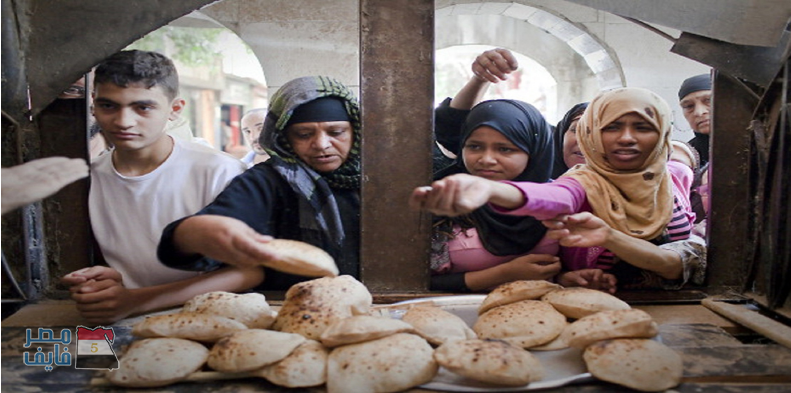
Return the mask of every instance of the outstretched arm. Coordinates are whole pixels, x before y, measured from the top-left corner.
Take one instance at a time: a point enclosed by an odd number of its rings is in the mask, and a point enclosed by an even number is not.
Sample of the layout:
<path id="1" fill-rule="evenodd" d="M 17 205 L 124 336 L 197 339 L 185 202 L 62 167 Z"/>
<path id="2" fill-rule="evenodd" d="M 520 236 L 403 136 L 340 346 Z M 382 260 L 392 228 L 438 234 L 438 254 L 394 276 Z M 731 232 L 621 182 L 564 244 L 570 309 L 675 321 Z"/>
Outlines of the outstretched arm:
<path id="1" fill-rule="evenodd" d="M 67 185 L 77 180 L 88 176 L 88 166 L 84 159 L 72 159 L 65 157 L 49 157 L 31 161 L 23 164 L 8 168 L 2 168 L 2 214 L 52 195 Z"/>
<path id="2" fill-rule="evenodd" d="M 262 245 L 273 239 L 272 237 L 260 234 L 241 220 L 225 216 L 215 215 L 198 215 L 187 218 L 176 227 L 173 239 L 176 247 L 180 252 L 186 255 L 200 255 L 232 265 L 239 266 L 260 266 L 262 261 L 267 261 L 277 257 Z"/>
<path id="3" fill-rule="evenodd" d="M 603 220 L 588 212 L 559 216 L 554 219 L 542 221 L 549 229 L 548 236 L 559 241 L 562 246 L 569 247 L 584 247 L 601 246 L 610 250 L 622 260 L 639 268 L 653 272 L 666 279 L 677 279 L 681 278 L 683 271 L 682 261 L 678 253 L 663 249 L 647 241 L 629 236 L 608 226 Z"/>
<path id="4" fill-rule="evenodd" d="M 114 278 L 121 275 L 113 269 L 102 266 L 101 273 L 83 282 L 70 286 L 71 298 L 77 303 L 77 307 L 82 317 L 93 323 L 112 323 L 132 315 L 137 315 L 180 305 L 197 295 L 214 291 L 240 292 L 253 287 L 264 280 L 263 268 L 248 268 L 228 267 L 180 281 L 155 286 L 132 289 L 125 288 L 121 281 Z M 71 282 L 66 277 L 76 275 L 71 273 L 62 279 L 65 284 Z"/>
<path id="5" fill-rule="evenodd" d="M 434 182 L 429 187 L 419 187 L 413 190 L 409 203 L 414 210 L 425 210 L 437 215 L 456 216 L 467 214 L 488 203 L 494 204 L 505 209 L 515 209 L 525 204 L 525 197 L 519 189 L 511 184 L 498 182 L 467 174 L 455 174 Z"/>

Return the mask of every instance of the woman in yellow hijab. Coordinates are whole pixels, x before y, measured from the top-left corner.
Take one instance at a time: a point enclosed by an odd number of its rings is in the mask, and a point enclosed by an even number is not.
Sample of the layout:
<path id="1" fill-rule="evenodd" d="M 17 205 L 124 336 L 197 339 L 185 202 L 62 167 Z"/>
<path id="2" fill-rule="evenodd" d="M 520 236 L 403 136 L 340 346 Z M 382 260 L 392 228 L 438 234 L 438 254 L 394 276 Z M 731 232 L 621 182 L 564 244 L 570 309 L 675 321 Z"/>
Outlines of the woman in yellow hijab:
<path id="1" fill-rule="evenodd" d="M 561 258 L 568 273 L 561 273 L 557 280 L 564 285 L 585 285 L 614 291 L 616 276 L 619 287 L 644 284 L 647 276 L 657 276 L 664 280 L 681 281 L 688 279 L 688 273 L 676 254 L 668 254 L 650 244 L 661 244 L 689 238 L 694 218 L 688 198 L 693 173 L 688 166 L 668 160 L 671 150 L 671 112 L 666 102 L 652 91 L 638 88 L 623 88 L 602 93 L 593 100 L 581 119 L 576 133 L 587 164 L 577 165 L 553 183 L 540 184 L 527 182 L 496 182 L 459 175 L 449 177 L 414 191 L 410 202 L 413 207 L 427 210 L 435 214 L 455 216 L 487 203 L 499 211 L 508 214 L 533 216 L 545 222 L 566 247 Z M 571 224 L 598 229 L 596 238 L 571 232 Z"/>

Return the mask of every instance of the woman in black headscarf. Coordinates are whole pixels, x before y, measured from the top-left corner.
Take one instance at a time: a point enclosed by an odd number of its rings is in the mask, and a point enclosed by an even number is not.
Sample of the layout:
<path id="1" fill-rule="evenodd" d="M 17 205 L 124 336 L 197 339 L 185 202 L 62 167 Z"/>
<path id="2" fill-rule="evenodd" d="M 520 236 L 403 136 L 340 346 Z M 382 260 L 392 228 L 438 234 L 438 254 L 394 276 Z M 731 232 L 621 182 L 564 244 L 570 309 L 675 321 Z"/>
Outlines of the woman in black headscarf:
<path id="1" fill-rule="evenodd" d="M 524 279 L 549 279 L 561 269 L 556 255 L 558 246 L 555 242 L 545 237 L 546 229 L 541 222 L 530 217 L 519 217 L 499 214 L 486 205 L 465 216 L 439 219 L 435 222 L 432 249 L 431 265 L 433 273 L 430 287 L 434 290 L 455 291 L 485 290 L 509 281 Z M 491 100 L 476 105 L 465 119 L 461 135 L 460 153 L 453 165 L 435 174 L 436 180 L 455 173 L 466 173 L 494 180 L 546 182 L 550 180 L 553 157 L 552 135 L 551 128 L 539 111 L 530 104 L 514 100 Z"/>
<path id="2" fill-rule="evenodd" d="M 585 159 L 578 145 L 576 135 L 576 124 L 588 106 L 589 102 L 584 102 L 575 105 L 568 111 L 557 125 L 554 131 L 553 138 L 553 143 L 555 147 L 555 155 L 552 173 L 552 179 L 557 179 L 570 168 L 578 164 L 585 164 Z"/>
<path id="3" fill-rule="evenodd" d="M 358 102 L 352 91 L 335 79 L 321 76 L 310 76 L 295 79 L 285 84 L 272 96 L 259 142 L 271 156 L 269 160 L 254 166 L 233 180 L 225 190 L 209 205 L 196 214 L 172 223 L 163 231 L 158 250 L 159 259 L 167 266 L 187 270 L 214 270 L 223 263 L 234 265 L 257 265 L 276 256 L 260 245 L 270 238 L 298 240 L 321 248 L 333 257 L 341 274 L 359 277 L 360 209 L 361 156 L 360 149 L 362 137 Z M 309 278 L 265 268 L 266 278 L 260 290 L 285 290 L 295 283 Z"/>

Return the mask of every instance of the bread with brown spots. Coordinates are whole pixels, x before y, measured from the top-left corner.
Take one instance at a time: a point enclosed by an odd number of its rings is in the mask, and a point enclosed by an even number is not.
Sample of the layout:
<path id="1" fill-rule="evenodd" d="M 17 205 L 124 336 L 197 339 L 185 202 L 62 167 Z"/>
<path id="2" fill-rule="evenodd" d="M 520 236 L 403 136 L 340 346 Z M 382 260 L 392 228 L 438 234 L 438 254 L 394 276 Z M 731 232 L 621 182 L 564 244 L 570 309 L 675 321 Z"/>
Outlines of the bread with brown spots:
<path id="1" fill-rule="evenodd" d="M 454 340 L 464 340 L 477 338 L 475 332 L 458 316 L 436 306 L 430 305 L 420 305 L 408 309 L 403 315 L 401 320 L 409 324 L 415 328 L 418 335 L 424 338 L 433 345 L 440 345 L 446 342 Z"/>
<path id="2" fill-rule="evenodd" d="M 290 354 L 285 358 L 280 361 L 252 372 L 253 374 L 266 379 L 270 382 L 283 387 L 296 388 L 318 386 L 326 383 L 326 377 L 327 361 L 330 350 L 315 340 L 306 340 Z"/>
<path id="3" fill-rule="evenodd" d="M 529 348 L 548 343 L 557 337 L 564 328 L 567 322 L 565 316 L 556 310 L 548 303 L 536 300 L 524 300 L 493 308 L 481 315 L 472 327 L 479 339 L 499 339 L 522 348 Z"/>
<path id="4" fill-rule="evenodd" d="M 670 348 L 656 341 L 645 339 L 616 339 L 599 341 L 587 347 L 583 353 L 583 358 L 590 373 L 595 377 L 599 379 L 641 391 L 663 391 L 677 386 L 680 382 L 683 375 L 683 361 L 680 355 Z"/>
<path id="5" fill-rule="evenodd" d="M 534 300 L 539 299 L 548 292 L 562 288 L 560 285 L 543 280 L 517 280 L 500 285 L 493 290 L 485 297 L 478 310 L 478 314 L 480 315 L 492 308 L 522 300 Z"/>
<path id="6" fill-rule="evenodd" d="M 375 339 L 398 333 L 408 332 L 412 334 L 415 330 L 413 326 L 401 320 L 391 318 L 366 315 L 358 315 L 339 320 L 330 325 L 321 335 L 320 341 L 324 345 L 331 348 L 342 345 L 352 344 Z"/>
<path id="7" fill-rule="evenodd" d="M 520 386 L 544 379 L 544 370 L 539 360 L 528 351 L 499 340 L 487 340 L 474 339 L 447 342 L 436 349 L 434 353 L 434 357 L 438 364 L 456 374 L 479 381 L 494 384 L 508 386 Z"/>
<path id="8" fill-rule="evenodd" d="M 295 284 L 286 292 L 286 296 L 272 328 L 280 331 L 300 334 L 310 339 L 320 340 L 321 335 L 328 326 L 337 321 L 355 315 L 363 315 L 368 314 L 372 303 L 372 296 L 366 287 L 353 277 L 346 275 L 335 277 L 325 277 Z"/>
<path id="9" fill-rule="evenodd" d="M 569 325 L 566 336 L 570 347 L 582 349 L 595 342 L 601 340 L 619 338 L 651 338 L 656 336 L 658 331 L 657 325 L 649 314 L 642 310 L 635 309 L 617 310 L 603 311 L 578 319 Z"/>
<path id="10" fill-rule="evenodd" d="M 402 391 L 432 381 L 438 370 L 438 366 L 433 356 L 433 349 L 426 340 L 416 335 L 407 333 L 398 333 L 383 338 L 334 348 L 329 354 L 327 373 L 327 392 L 332 393 L 369 392 L 393 392 Z"/>
<path id="11" fill-rule="evenodd" d="M 631 308 L 627 303 L 608 293 L 601 291 L 583 287 L 573 287 L 571 288 L 564 288 L 549 292 L 540 298 L 544 301 L 547 302 L 569 318 L 578 319 L 583 317 L 600 311 L 611 310 L 623 310 Z"/>
<path id="12" fill-rule="evenodd" d="M 224 372 L 238 372 L 255 370 L 282 360 L 290 354 L 306 340 L 302 335 L 259 329 L 250 329 L 235 333 L 218 341 L 211 349 L 207 362 L 212 369 Z"/>
<path id="13" fill-rule="evenodd" d="M 211 343 L 216 341 L 235 332 L 248 329 L 243 323 L 222 316 L 190 312 L 149 316 L 135 325 L 132 330 L 132 335 L 144 338 L 166 337 L 179 338 Z"/>
<path id="14" fill-rule="evenodd" d="M 113 385 L 138 388 L 145 387 L 156 387 L 165 386 L 180 381 L 201 368 L 208 358 L 209 350 L 203 345 L 193 341 L 175 338 L 152 338 L 135 341 L 131 344 L 121 358 L 119 368 L 106 374 L 108 379 Z"/>
<path id="15" fill-rule="evenodd" d="M 261 245 L 277 257 L 270 260 L 262 261 L 261 265 L 283 272 L 302 276 L 313 277 L 338 276 L 339 270 L 332 256 L 322 249 L 311 244 L 300 241 L 285 239 L 275 239 Z"/>
<path id="16" fill-rule="evenodd" d="M 249 328 L 254 329 L 268 329 L 273 323 L 277 314 L 270 307 L 263 294 L 257 293 L 236 294 L 231 292 L 215 291 L 196 296 L 185 303 L 182 308 L 182 312 L 192 312 L 222 316 L 242 323 Z"/>

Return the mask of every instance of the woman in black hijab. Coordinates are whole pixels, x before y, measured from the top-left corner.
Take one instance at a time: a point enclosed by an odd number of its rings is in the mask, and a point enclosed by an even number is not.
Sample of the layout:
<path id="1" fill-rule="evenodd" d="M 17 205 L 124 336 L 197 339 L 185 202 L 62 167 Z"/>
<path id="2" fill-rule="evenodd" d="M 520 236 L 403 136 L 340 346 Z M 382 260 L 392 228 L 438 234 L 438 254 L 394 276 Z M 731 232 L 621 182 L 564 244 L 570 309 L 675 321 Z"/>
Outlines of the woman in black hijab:
<path id="1" fill-rule="evenodd" d="M 558 245 L 545 237 L 546 229 L 540 222 L 530 217 L 499 214 L 486 205 L 468 215 L 454 218 L 438 218 L 434 227 L 431 264 L 432 272 L 431 289 L 457 292 L 486 290 L 506 282 L 523 279 L 549 279 L 561 269 L 556 256 Z M 460 154 L 453 165 L 435 174 L 436 180 L 457 173 L 468 173 L 493 180 L 549 182 L 554 157 L 551 128 L 539 111 L 530 104 L 514 100 L 490 100 L 476 105 L 466 117 L 461 134 Z"/>
<path id="2" fill-rule="evenodd" d="M 554 131 L 553 142 L 555 149 L 555 155 L 551 179 L 557 179 L 571 167 L 575 165 L 584 163 L 585 159 L 578 145 L 576 137 L 576 124 L 588 106 L 589 102 L 584 102 L 575 105 L 568 111 L 557 125 Z"/>

